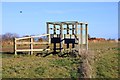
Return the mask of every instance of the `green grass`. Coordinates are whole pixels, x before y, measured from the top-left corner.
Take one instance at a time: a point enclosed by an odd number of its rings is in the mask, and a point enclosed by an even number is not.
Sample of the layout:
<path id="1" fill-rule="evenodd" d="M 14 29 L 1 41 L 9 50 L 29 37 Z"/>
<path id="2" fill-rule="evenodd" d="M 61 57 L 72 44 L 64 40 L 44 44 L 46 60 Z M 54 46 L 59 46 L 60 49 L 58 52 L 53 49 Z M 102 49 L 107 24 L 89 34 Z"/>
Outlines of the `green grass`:
<path id="1" fill-rule="evenodd" d="M 10 54 L 8 55 L 4 54 L 2 57 L 2 77 L 5 78 L 75 78 L 79 77 L 78 69 L 80 65 L 80 58 L 72 58 L 68 57 L 62 58 L 57 56 L 53 56 L 41 57 L 34 56 L 18 55 L 16 58 L 15 56 Z M 89 49 L 90 51 L 94 51 L 95 56 L 94 61 L 94 65 L 92 65 L 94 72 L 94 74 L 93 74 L 95 78 L 118 78 L 118 70 L 118 49 L 120 52 L 120 48 L 118 48 L 118 44 L 117 43 L 101 42 L 99 43 L 89 43 Z"/>
<path id="2" fill-rule="evenodd" d="M 95 69 L 95 77 L 100 78 L 118 78 L 118 70 L 119 72 L 118 67 L 118 50 L 120 50 L 118 47 L 118 44 L 116 43 L 112 43 L 104 42 L 106 43 L 102 42 L 104 43 L 97 43 L 91 44 L 93 43 L 89 44 L 89 46 L 91 50 L 94 50 L 95 54 L 95 59 L 94 63 L 95 67 L 94 65 Z"/>
<path id="3" fill-rule="evenodd" d="M 77 74 L 77 68 L 79 65 L 78 63 L 74 63 L 79 59 L 71 58 L 66 58 L 52 57 L 48 57 L 46 58 L 33 56 L 29 57 L 31 56 L 25 57 L 27 56 L 23 56 L 19 57 L 3 58 L 3 70 L 2 68 L 3 74 L 3 78 L 63 78 L 78 77 L 78 76 L 74 74 Z M 74 69 L 74 73 L 73 71 Z"/>

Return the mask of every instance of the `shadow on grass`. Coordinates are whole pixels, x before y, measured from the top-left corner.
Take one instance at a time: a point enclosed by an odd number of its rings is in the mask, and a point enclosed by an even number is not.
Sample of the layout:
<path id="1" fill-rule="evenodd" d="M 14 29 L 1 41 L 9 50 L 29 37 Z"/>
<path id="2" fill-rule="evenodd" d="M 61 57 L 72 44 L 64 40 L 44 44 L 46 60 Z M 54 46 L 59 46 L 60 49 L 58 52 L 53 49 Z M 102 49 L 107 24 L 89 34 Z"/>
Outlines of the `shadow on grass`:
<path id="1" fill-rule="evenodd" d="M 2 56 L 2 58 L 8 58 L 15 57 L 14 52 L 1 52 Z M 27 54 L 28 53 L 19 52 L 18 51 L 17 56 L 26 56 Z"/>
<path id="2" fill-rule="evenodd" d="M 44 57 L 51 56 L 65 57 L 69 57 L 76 58 L 78 56 L 77 52 L 73 51 L 69 52 L 53 52 L 55 51 L 51 52 L 44 51 L 42 52 L 35 53 L 32 55 L 31 56 L 35 55 L 36 56 Z M 2 56 L 2 58 L 4 58 L 15 57 L 14 53 L 15 54 L 14 52 L 1 52 Z M 29 54 L 29 56 L 31 55 L 27 52 L 17 52 L 17 56 L 28 56 Z"/>
<path id="3" fill-rule="evenodd" d="M 47 56 L 51 56 L 52 54 L 52 56 L 65 57 L 70 57 L 75 58 L 79 55 L 77 53 L 73 52 L 49 52 L 51 53 L 46 52 L 42 52 L 40 53 L 36 53 L 36 56 L 47 57 Z"/>

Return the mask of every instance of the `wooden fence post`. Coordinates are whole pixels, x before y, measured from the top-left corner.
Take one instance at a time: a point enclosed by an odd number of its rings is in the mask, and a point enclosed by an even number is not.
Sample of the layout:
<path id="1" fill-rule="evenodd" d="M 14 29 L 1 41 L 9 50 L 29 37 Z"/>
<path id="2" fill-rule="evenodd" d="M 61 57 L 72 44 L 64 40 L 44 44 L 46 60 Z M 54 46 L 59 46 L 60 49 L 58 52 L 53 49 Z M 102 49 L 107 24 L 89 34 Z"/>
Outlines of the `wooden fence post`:
<path id="1" fill-rule="evenodd" d="M 16 56 L 17 54 L 17 50 L 16 52 L 17 47 L 17 43 L 16 45 L 17 41 L 15 37 L 14 40 L 14 52 Z"/>
<path id="2" fill-rule="evenodd" d="M 82 27 L 83 23 L 80 23 L 81 26 L 80 31 L 81 29 L 80 33 L 81 31 L 80 35 L 80 39 L 81 43 L 80 42 L 81 48 L 82 51 L 83 47 L 83 25 Z"/>
<path id="3" fill-rule="evenodd" d="M 85 37 L 86 41 L 86 50 L 88 50 L 88 24 L 87 23 L 85 24 L 86 30 L 86 39 Z"/>
<path id="4" fill-rule="evenodd" d="M 33 38 L 31 36 L 30 41 L 30 51 L 32 52 L 30 52 L 32 56 L 33 54 Z"/>

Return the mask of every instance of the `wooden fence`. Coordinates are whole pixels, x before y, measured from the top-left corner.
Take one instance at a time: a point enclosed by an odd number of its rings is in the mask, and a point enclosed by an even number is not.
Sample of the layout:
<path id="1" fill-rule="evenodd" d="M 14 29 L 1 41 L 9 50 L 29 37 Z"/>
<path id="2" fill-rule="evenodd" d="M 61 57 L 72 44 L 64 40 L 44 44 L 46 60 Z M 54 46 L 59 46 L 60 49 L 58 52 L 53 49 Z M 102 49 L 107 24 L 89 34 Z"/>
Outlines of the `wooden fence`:
<path id="1" fill-rule="evenodd" d="M 49 50 L 51 49 L 33 49 L 33 45 L 36 44 L 42 44 L 40 45 L 45 44 L 50 44 L 47 42 L 34 42 L 33 39 L 34 38 L 45 36 L 50 36 L 50 34 L 43 34 L 45 35 L 32 36 L 28 37 L 16 38 L 15 37 L 14 44 L 14 51 L 16 56 L 17 54 L 17 52 L 30 52 L 31 56 L 33 53 L 33 51 L 38 51 Z M 18 45 L 22 45 L 20 44 L 29 44 L 30 45 L 30 49 L 18 49 Z M 28 42 L 19 42 L 20 40 L 24 40 L 25 39 L 30 39 L 30 41 Z"/>
<path id="2" fill-rule="evenodd" d="M 24 37 L 20 38 L 15 38 L 14 43 L 14 51 L 16 56 L 17 54 L 17 52 L 30 52 L 31 56 L 32 55 L 34 51 L 41 51 L 48 50 L 46 51 L 52 50 L 50 49 L 52 48 L 48 48 L 44 49 L 43 48 L 35 49 L 33 48 L 34 44 L 40 44 L 38 45 L 42 44 L 41 45 L 45 44 L 49 45 L 53 45 L 53 49 L 51 49 L 55 52 L 56 52 L 57 49 L 58 49 L 62 52 L 63 51 L 68 49 L 68 50 L 70 49 L 71 50 L 76 48 L 79 51 L 83 49 L 83 47 L 85 47 L 84 49 L 88 50 L 88 23 L 81 22 L 75 21 L 67 21 L 65 22 L 47 22 L 47 34 L 35 36 Z M 46 42 L 34 42 L 33 39 L 36 38 L 42 37 L 43 36 L 47 36 L 48 41 Z M 28 49 L 18 49 L 18 45 L 22 45 L 20 44 L 26 44 L 30 46 L 30 48 Z M 29 39 L 29 42 L 23 41 L 25 42 L 20 42 L 20 40 L 24 40 L 25 39 Z M 71 46 L 68 44 L 72 44 L 72 49 L 68 46 Z M 59 44 L 59 46 L 57 47 L 57 44 Z M 67 49 L 65 47 L 66 44 L 67 48 Z"/>

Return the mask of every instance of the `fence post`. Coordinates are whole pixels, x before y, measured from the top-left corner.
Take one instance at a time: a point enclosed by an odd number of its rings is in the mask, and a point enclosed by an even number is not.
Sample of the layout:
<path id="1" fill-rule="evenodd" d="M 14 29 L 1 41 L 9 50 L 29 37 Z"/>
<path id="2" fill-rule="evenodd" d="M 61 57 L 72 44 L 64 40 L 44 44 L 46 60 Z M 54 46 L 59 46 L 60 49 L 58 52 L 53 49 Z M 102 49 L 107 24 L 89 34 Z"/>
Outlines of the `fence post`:
<path id="1" fill-rule="evenodd" d="M 85 24 L 86 28 L 86 50 L 88 50 L 88 24 L 87 23 Z"/>
<path id="2" fill-rule="evenodd" d="M 32 56 L 33 54 L 33 38 L 31 36 L 30 41 L 30 51 L 32 52 L 30 52 Z"/>
<path id="3" fill-rule="evenodd" d="M 14 40 L 14 52 L 16 56 L 17 54 L 17 50 L 16 52 L 17 47 L 17 43 L 16 45 L 17 41 L 15 37 Z"/>
<path id="4" fill-rule="evenodd" d="M 80 33 L 81 31 L 80 35 L 80 39 L 81 43 L 80 42 L 81 46 L 81 51 L 83 48 L 83 25 L 82 27 L 83 23 L 80 23 L 81 26 L 80 31 L 81 29 Z"/>

